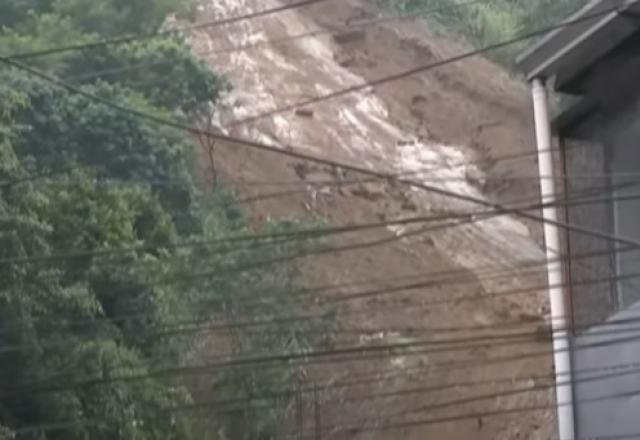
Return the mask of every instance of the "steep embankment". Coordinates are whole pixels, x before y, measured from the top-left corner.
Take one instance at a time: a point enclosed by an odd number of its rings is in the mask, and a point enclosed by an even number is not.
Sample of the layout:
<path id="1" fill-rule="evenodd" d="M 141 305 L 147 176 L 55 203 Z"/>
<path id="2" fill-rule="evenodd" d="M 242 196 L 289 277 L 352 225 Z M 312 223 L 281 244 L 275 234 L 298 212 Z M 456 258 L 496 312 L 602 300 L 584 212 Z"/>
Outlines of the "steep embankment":
<path id="1" fill-rule="evenodd" d="M 392 288 L 390 293 L 337 302 L 339 328 L 336 346 L 401 342 L 417 343 L 413 348 L 364 361 L 322 364 L 309 370 L 309 380 L 322 386 L 367 377 L 375 380 L 364 385 L 324 388 L 320 395 L 323 438 L 394 438 L 481 439 L 550 439 L 552 410 L 513 412 L 505 415 L 434 424 L 422 421 L 455 415 L 497 411 L 551 403 L 552 391 L 539 386 L 551 369 L 548 356 L 517 356 L 550 349 L 548 343 L 534 338 L 500 339 L 461 343 L 455 351 L 417 345 L 427 339 L 457 339 L 529 331 L 540 323 L 545 312 L 544 278 L 540 266 L 520 267 L 543 257 L 527 225 L 513 217 L 505 216 L 446 228 L 427 224 L 363 231 L 333 239 L 332 244 L 357 248 L 301 260 L 302 282 L 310 286 L 337 284 L 340 296 L 371 289 Z M 192 34 L 193 45 L 217 70 L 227 74 L 234 87 L 214 121 L 224 132 L 371 168 L 408 174 L 413 179 L 462 194 L 505 201 L 535 198 L 537 189 L 532 180 L 520 177 L 534 175 L 528 108 L 525 88 L 483 59 L 472 59 L 411 77 L 244 124 L 233 121 L 438 60 L 465 49 L 461 46 L 426 34 L 422 25 L 411 21 L 378 23 L 342 31 L 343 27 L 376 19 L 381 13 L 369 1 L 335 0 L 323 4 Z M 482 208 L 469 203 L 387 182 L 354 182 L 360 175 L 231 144 L 216 144 L 213 155 L 216 172 L 240 194 L 257 223 L 269 217 L 321 216 L 334 226 Z M 198 13 L 203 20 L 264 9 L 286 2 L 274 0 L 210 0 Z M 479 399 L 456 405 L 441 404 L 491 392 L 538 387 L 497 399 Z M 452 382 L 483 382 L 475 384 L 425 392 L 424 388 Z M 379 429 L 406 423 L 413 424 L 402 431 Z M 312 37 L 289 38 L 321 29 Z M 442 331 L 455 327 L 467 328 L 457 332 Z M 308 416 L 305 429 L 314 429 Z M 404 291 L 396 287 L 417 283 Z M 370 396 L 401 391 L 393 396 Z M 401 392 L 419 387 L 423 392 Z M 505 329 L 508 322 L 522 325 Z M 501 295 L 514 290 L 519 294 Z"/>

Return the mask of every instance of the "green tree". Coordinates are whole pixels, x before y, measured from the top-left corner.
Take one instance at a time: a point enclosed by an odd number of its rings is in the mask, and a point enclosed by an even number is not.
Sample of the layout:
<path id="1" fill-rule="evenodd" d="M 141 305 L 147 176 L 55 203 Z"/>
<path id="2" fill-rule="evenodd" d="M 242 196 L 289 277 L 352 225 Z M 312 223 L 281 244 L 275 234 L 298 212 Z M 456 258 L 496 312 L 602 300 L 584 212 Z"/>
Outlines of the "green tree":
<path id="1" fill-rule="evenodd" d="M 78 439 L 176 440 L 198 437 L 206 430 L 216 438 L 272 438 L 277 431 L 288 402 L 286 395 L 297 369 L 287 363 L 270 368 L 213 371 L 203 379 L 206 390 L 221 399 L 249 398 L 264 392 L 285 395 L 265 412 L 248 407 L 239 410 L 243 423 L 237 425 L 238 414 L 219 415 L 204 426 L 188 412 L 174 410 L 194 402 L 188 380 L 158 375 L 131 381 L 111 380 L 126 375 L 142 376 L 150 372 L 180 366 L 197 338 L 191 332 L 215 319 L 267 318 L 301 311 L 301 302 L 294 297 L 296 270 L 284 257 L 316 245 L 305 242 L 224 242 L 224 237 L 252 232 L 247 220 L 225 188 L 203 189 L 191 175 L 198 151 L 187 134 L 137 118 L 11 69 L 0 70 L 0 278 L 0 437 L 43 440 Z M 188 120 L 210 112 L 227 85 L 191 53 L 187 44 L 179 37 L 165 37 L 34 59 L 35 66 L 70 80 L 89 93 L 153 115 Z M 40 0 L 12 0 L 1 4 L 0 52 L 7 53 L 44 49 L 52 46 L 157 29 L 170 12 L 179 12 L 177 0 L 128 1 Z M 330 316 L 326 322 L 285 323 L 266 333 L 238 329 L 228 336 L 229 356 L 307 350 L 321 340 L 308 337 L 330 328 Z M 296 223 L 274 223 L 266 231 L 294 230 Z"/>
<path id="2" fill-rule="evenodd" d="M 9 28 L 15 28 L 21 26 L 31 17 L 51 14 L 61 17 L 70 19 L 74 27 L 86 34 L 95 34 L 104 37 L 155 31 L 163 24 L 168 15 L 176 13 L 183 14 L 191 11 L 195 3 L 191 0 L 104 0 L 97 2 L 90 0 L 5 0 L 0 7 L 0 25 Z"/>
<path id="3" fill-rule="evenodd" d="M 135 42 L 124 45 L 109 46 L 87 52 L 70 59 L 60 75 L 76 84 L 90 84 L 99 81 L 116 84 L 142 94 L 155 105 L 170 109 L 176 109 L 190 115 L 205 110 L 210 103 L 217 101 L 221 93 L 230 88 L 225 80 L 212 74 L 208 66 L 194 56 L 185 41 L 179 37 L 156 38 L 147 42 Z"/>

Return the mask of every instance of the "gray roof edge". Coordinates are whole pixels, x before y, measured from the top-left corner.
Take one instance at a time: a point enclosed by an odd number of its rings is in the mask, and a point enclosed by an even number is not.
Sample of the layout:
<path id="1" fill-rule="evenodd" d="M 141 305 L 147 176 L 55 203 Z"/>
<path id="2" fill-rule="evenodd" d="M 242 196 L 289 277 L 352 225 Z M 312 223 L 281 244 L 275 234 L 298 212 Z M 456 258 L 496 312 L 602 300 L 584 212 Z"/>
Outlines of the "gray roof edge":
<path id="1" fill-rule="evenodd" d="M 562 66 L 563 60 L 573 52 L 581 50 L 581 47 L 589 47 L 589 52 L 581 57 L 582 61 L 581 65 L 577 65 L 573 71 L 579 71 L 588 66 L 600 56 L 612 49 L 627 37 L 633 34 L 637 28 L 634 26 L 632 30 L 627 26 L 620 26 L 625 23 L 619 21 L 627 18 L 616 13 L 614 16 L 609 16 L 583 32 L 573 40 L 538 64 L 535 69 L 527 72 L 527 79 L 532 79 L 541 76 L 545 77 L 552 76 L 560 70 L 565 70 Z M 592 37 L 599 32 L 605 35 L 611 34 L 611 31 L 616 31 L 616 38 L 615 42 L 610 40 L 606 43 L 589 45 Z M 561 83 L 556 83 L 556 87 L 561 87 Z"/>
<path id="2" fill-rule="evenodd" d="M 516 63 L 519 67 L 527 63 L 528 59 L 532 57 L 535 53 L 546 45 L 553 39 L 557 37 L 565 28 L 561 27 L 551 31 L 534 44 L 528 47 L 516 57 Z M 592 1 L 576 12 L 563 20 L 569 22 L 578 19 L 582 16 L 587 15 L 594 9 L 596 5 L 601 4 L 601 0 L 592 0 Z"/>
<path id="3" fill-rule="evenodd" d="M 565 21 L 570 22 L 593 15 L 592 19 L 587 18 L 581 23 L 559 28 L 552 31 L 535 44 L 530 47 L 518 56 L 516 63 L 529 79 L 539 76 L 552 76 L 553 60 L 559 56 L 578 41 L 585 41 L 594 36 L 600 31 L 613 23 L 626 11 L 640 4 L 640 0 L 594 0 Z M 610 9 L 610 14 L 605 12 Z M 598 15 L 601 11 L 604 14 Z"/>

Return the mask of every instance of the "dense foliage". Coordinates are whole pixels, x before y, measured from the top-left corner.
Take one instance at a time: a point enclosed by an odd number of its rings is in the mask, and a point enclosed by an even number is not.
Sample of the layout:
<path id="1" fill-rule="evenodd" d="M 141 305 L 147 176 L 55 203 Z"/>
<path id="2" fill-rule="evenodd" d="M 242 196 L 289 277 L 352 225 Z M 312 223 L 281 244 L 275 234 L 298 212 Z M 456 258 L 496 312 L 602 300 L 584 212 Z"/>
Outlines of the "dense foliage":
<path id="1" fill-rule="evenodd" d="M 51 440 L 125 439 L 272 438 L 287 400 L 271 405 L 267 413 L 247 406 L 197 422 L 204 414 L 177 410 L 203 399 L 247 398 L 262 392 L 283 393 L 296 372 L 286 364 L 271 368 L 210 370 L 197 382 L 203 392 L 195 396 L 189 382 L 178 374 L 157 374 L 183 366 L 195 343 L 194 327 L 207 325 L 212 319 L 235 319 L 248 315 L 266 317 L 296 311 L 290 299 L 295 272 L 289 264 L 265 263 L 304 248 L 290 243 L 257 246 L 251 242 L 227 242 L 223 238 L 251 232 L 247 222 L 223 187 L 203 188 L 194 181 L 192 170 L 198 151 L 187 134 L 130 116 L 13 69 L 0 68 L 0 348 L 0 438 Z M 169 118 L 190 118 L 204 109 L 210 110 L 226 86 L 223 80 L 210 72 L 178 37 L 166 37 L 34 59 L 34 65 L 75 82 L 88 92 L 129 107 Z M 173 0 L 7 0 L 0 2 L 0 53 L 7 54 L 157 29 L 170 12 L 188 10 L 188 2 Z M 307 324 L 291 323 L 270 333 L 236 330 L 225 336 L 226 351 L 238 355 L 308 349 Z M 273 231 L 294 228 L 294 224 L 272 224 Z M 118 380 L 132 375 L 137 380 Z"/>
<path id="2" fill-rule="evenodd" d="M 404 12 L 416 12 L 421 10 L 434 11 L 428 16 L 432 21 L 441 24 L 445 29 L 463 36 L 470 42 L 478 47 L 482 47 L 511 39 L 527 33 L 556 24 L 569 14 L 586 4 L 588 0 L 488 0 L 483 2 L 464 4 L 469 2 L 454 0 L 377 0 L 384 6 Z M 512 66 L 518 52 L 528 43 L 522 42 L 497 50 L 487 55 L 508 66 Z"/>

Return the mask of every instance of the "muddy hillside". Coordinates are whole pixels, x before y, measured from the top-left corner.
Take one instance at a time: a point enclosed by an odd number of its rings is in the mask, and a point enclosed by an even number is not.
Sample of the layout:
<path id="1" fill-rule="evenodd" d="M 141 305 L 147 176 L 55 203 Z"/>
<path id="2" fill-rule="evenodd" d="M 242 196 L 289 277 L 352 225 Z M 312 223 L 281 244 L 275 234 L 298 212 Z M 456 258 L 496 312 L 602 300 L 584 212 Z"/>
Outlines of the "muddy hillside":
<path id="1" fill-rule="evenodd" d="M 299 423 L 325 439 L 552 439 L 553 410 L 527 408 L 551 405 L 549 342 L 543 337 L 525 337 L 523 331 L 541 327 L 547 312 L 543 267 L 536 264 L 543 257 L 536 227 L 510 215 L 462 220 L 404 224 L 364 230 L 327 239 L 330 245 L 345 249 L 300 259 L 301 283 L 310 286 L 333 284 L 343 286 L 328 299 L 319 292 L 308 307 L 334 300 L 338 328 L 333 346 L 380 346 L 405 342 L 403 351 L 388 350 L 377 355 L 315 364 L 307 370 L 305 380 L 321 388 L 315 404 L 305 401 Z M 455 55 L 467 49 L 464 44 L 431 34 L 424 22 L 414 20 L 388 21 L 372 0 L 330 0 L 323 3 L 212 29 L 203 29 L 190 35 L 195 50 L 217 71 L 226 75 L 233 87 L 217 111 L 213 124 L 225 133 L 368 168 L 401 174 L 435 187 L 497 202 L 536 200 L 535 167 L 527 88 L 491 62 L 476 57 L 403 79 L 241 123 L 237 121 Z M 388 181 L 376 181 L 336 168 L 254 150 L 241 145 L 217 143 L 202 161 L 205 173 L 214 173 L 232 186 L 258 226 L 269 218 L 318 218 L 331 227 L 483 209 L 477 205 Z M 206 0 L 197 18 L 203 20 L 242 14 L 286 4 L 287 0 Z M 455 349 L 438 350 L 438 341 L 459 341 Z M 379 294 L 357 295 L 365 290 Z M 507 392 L 498 399 L 491 394 Z"/>

